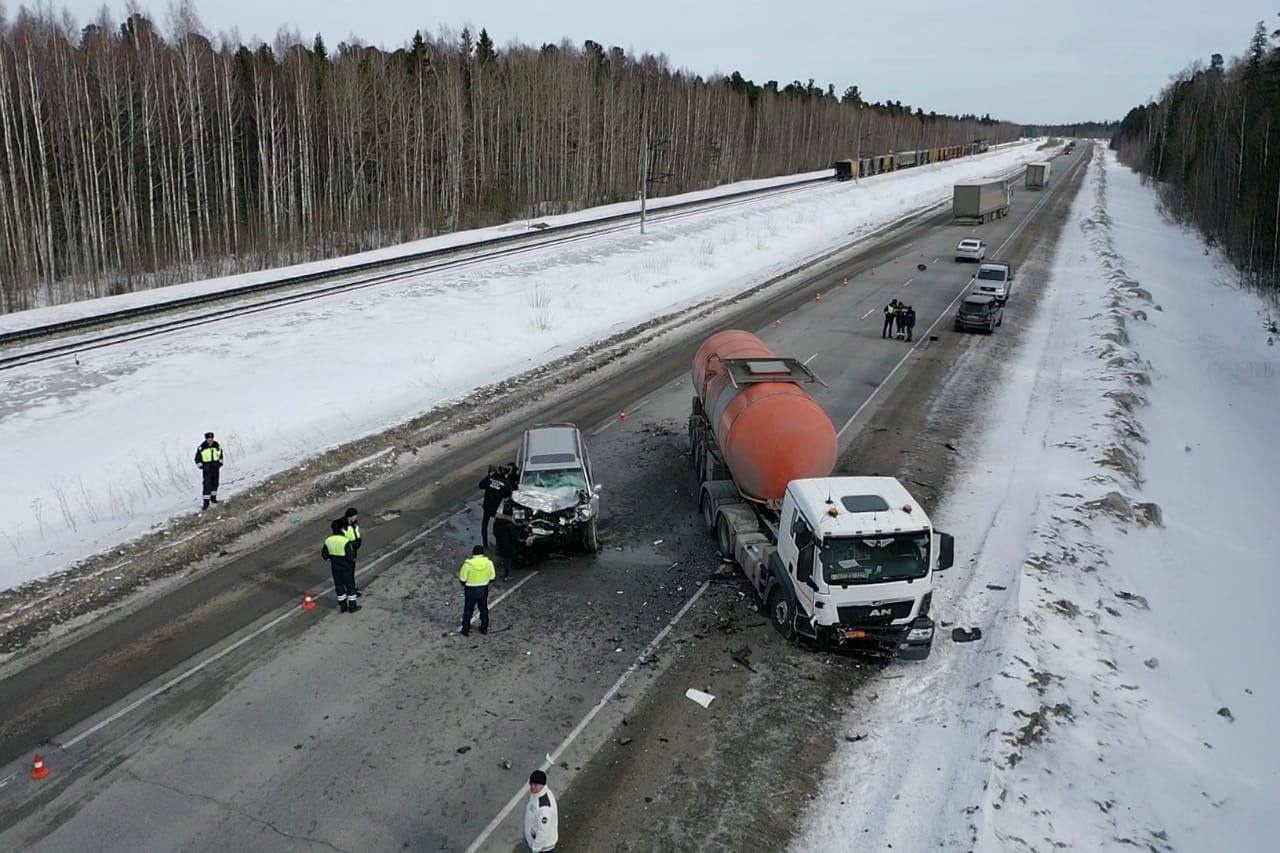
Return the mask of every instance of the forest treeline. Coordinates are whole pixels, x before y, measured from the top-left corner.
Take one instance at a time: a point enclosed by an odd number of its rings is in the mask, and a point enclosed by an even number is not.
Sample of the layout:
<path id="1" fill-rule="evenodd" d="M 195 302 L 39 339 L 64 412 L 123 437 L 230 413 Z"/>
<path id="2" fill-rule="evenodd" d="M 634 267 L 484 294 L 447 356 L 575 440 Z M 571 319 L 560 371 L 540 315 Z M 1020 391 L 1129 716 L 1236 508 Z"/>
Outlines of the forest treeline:
<path id="1" fill-rule="evenodd" d="M 497 46 L 486 31 L 429 36 L 418 33 L 396 51 L 343 42 L 332 51 L 321 41 L 281 36 L 272 44 L 245 44 L 204 33 L 191 6 L 180 6 L 164 33 L 141 12 L 117 23 L 104 15 L 81 30 L 50 10 L 0 20 L 0 309 L 6 311 L 353 252 L 454 230 L 636 197 L 645 151 L 652 162 L 653 194 L 677 193 L 731 181 L 819 169 L 854 153 L 861 136 L 864 154 L 933 147 L 984 138 L 994 143 L 1016 138 L 1018 127 L 983 116 L 947 117 L 895 102 L 867 104 L 853 86 L 840 95 L 809 82 L 755 84 L 739 75 L 705 78 L 672 68 L 665 58 L 594 43 Z"/>
<path id="2" fill-rule="evenodd" d="M 1181 221 L 1197 226 L 1210 242 L 1220 246 L 1237 267 L 1243 283 L 1275 289 L 1279 285 L 1280 249 L 1280 31 L 1270 32 L 1260 20 L 1244 55 L 1227 62 L 1220 53 L 1212 56 L 1207 66 L 1197 62 L 1177 75 L 1155 101 L 1133 108 L 1124 118 L 1110 144 L 1123 162 L 1158 181 L 1159 192 L 1168 210 Z"/>

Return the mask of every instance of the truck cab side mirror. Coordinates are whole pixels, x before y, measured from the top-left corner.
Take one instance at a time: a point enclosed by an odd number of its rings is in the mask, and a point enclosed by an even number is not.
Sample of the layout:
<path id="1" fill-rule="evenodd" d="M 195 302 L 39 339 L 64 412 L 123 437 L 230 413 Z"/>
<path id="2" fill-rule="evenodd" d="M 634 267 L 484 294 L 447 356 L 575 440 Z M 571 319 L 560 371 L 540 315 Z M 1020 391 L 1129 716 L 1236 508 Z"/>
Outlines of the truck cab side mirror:
<path id="1" fill-rule="evenodd" d="M 939 553 L 937 569 L 939 571 L 945 570 L 951 568 L 954 562 L 954 536 L 944 533 L 939 533 Z"/>

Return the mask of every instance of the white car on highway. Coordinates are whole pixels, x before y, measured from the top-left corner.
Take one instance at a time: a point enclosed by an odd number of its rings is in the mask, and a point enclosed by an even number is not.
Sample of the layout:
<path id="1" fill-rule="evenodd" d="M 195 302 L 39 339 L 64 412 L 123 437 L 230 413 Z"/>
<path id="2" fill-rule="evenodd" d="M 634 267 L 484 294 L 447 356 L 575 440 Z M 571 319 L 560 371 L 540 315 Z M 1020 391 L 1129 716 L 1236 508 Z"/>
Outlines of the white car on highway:
<path id="1" fill-rule="evenodd" d="M 968 260 L 980 262 L 985 259 L 986 243 L 982 239 L 976 238 L 967 238 L 959 242 L 956 247 L 955 256 L 955 261 Z"/>

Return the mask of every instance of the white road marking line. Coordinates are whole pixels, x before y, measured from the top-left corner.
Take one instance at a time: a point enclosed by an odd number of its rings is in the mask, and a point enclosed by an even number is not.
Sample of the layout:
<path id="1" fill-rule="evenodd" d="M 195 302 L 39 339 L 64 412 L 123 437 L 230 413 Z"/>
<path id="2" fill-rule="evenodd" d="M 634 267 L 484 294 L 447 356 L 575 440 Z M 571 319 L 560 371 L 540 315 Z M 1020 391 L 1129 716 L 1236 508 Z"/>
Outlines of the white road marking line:
<path id="1" fill-rule="evenodd" d="M 865 319 L 877 310 L 874 306 L 864 314 L 861 319 Z"/>
<path id="2" fill-rule="evenodd" d="M 642 660 L 647 658 L 708 588 L 710 581 L 703 581 L 697 590 L 627 669 L 622 674 L 588 713 L 569 733 L 556 749 L 547 755 L 550 761 L 544 761 L 541 766 L 544 771 L 550 768 L 561 755 L 609 702 L 641 664 Z M 476 853 L 502 823 L 527 795 L 527 786 L 523 785 L 466 849 L 465 853 Z"/>
<path id="3" fill-rule="evenodd" d="M 540 570 L 534 570 L 513 585 L 507 589 L 492 602 L 488 604 L 490 610 L 498 606 L 504 600 L 519 589 L 519 588 L 539 574 Z M 478 614 L 474 614 L 470 624 L 475 624 L 478 618 Z"/>
<path id="4" fill-rule="evenodd" d="M 938 263 L 939 261 L 939 257 L 935 257 L 932 262 L 934 263 Z"/>
<path id="5" fill-rule="evenodd" d="M 837 438 L 841 438 L 857 418 L 893 377 L 911 355 L 924 343 L 937 325 L 947 316 L 951 309 L 967 290 L 969 285 L 966 283 L 937 318 L 891 370 L 882 382 L 878 384 L 838 431 Z M 997 254 L 1031 221 L 1039 210 L 1053 195 L 1043 196 L 1022 221 L 1008 236 L 996 250 Z M 1065 185 L 1066 181 L 1058 183 L 1059 187 Z"/>
<path id="6" fill-rule="evenodd" d="M 819 355 L 819 353 L 814 353 L 808 358 L 803 361 L 802 364 L 807 366 L 811 361 Z"/>
<path id="7" fill-rule="evenodd" d="M 909 285 L 914 280 L 914 276 L 906 281 L 905 281 L 902 286 L 905 287 Z"/>
<path id="8" fill-rule="evenodd" d="M 68 749 L 181 683 L 286 620 L 302 612 L 301 606 L 295 605 L 224 648 L 187 669 L 75 736 L 61 743 L 61 748 Z M 356 576 L 362 575 L 380 563 L 403 551 L 432 533 L 460 514 L 463 510 L 449 515 L 385 554 L 375 559 L 357 571 Z M 333 588 L 326 587 L 312 593 L 314 599 L 325 598 Z"/>

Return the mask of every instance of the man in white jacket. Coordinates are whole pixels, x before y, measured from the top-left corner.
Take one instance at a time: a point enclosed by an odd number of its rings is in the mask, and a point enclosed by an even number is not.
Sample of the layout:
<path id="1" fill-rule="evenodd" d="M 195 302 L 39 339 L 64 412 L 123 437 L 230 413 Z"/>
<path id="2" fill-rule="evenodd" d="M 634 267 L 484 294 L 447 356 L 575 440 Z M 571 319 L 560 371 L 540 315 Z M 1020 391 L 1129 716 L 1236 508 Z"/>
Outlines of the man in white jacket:
<path id="1" fill-rule="evenodd" d="M 526 843 L 532 853 L 553 853 L 558 840 L 558 812 L 555 797 L 548 787 L 546 774 L 541 770 L 536 770 L 530 775 L 529 784 L 530 796 L 526 806 L 524 825 Z"/>

